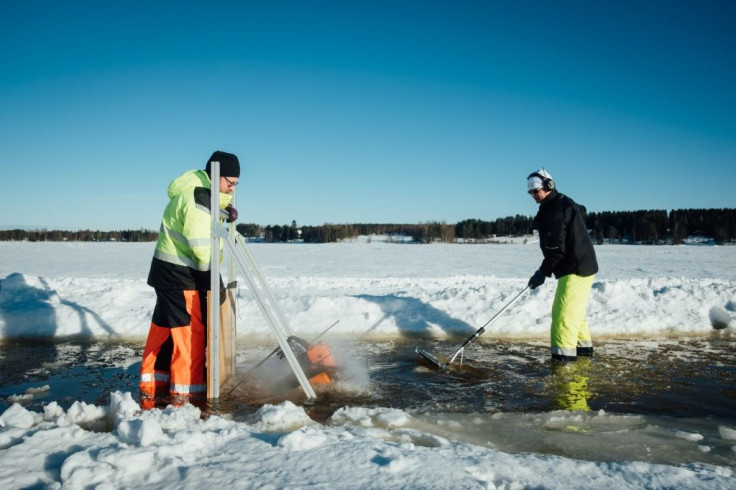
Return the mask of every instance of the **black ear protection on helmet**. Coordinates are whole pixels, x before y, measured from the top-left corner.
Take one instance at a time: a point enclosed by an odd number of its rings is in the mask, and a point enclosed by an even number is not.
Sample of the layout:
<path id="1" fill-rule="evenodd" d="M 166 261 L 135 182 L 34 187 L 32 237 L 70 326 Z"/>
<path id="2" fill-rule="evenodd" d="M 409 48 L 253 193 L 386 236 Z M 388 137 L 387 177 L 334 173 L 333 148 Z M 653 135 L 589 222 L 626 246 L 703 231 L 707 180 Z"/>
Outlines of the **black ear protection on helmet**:
<path id="1" fill-rule="evenodd" d="M 554 180 L 541 174 L 537 172 L 534 172 L 528 176 L 527 179 L 534 177 L 540 178 L 542 182 L 542 186 L 543 190 L 547 191 L 551 191 L 555 189 L 556 185 Z"/>

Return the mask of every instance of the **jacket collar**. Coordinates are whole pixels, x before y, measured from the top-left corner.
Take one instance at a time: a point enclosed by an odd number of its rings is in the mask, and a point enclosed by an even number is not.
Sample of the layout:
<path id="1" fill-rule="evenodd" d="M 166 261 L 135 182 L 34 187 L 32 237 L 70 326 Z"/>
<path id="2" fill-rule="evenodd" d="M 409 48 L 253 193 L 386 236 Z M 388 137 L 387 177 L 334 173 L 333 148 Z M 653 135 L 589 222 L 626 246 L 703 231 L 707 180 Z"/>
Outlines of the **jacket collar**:
<path id="1" fill-rule="evenodd" d="M 540 208 L 551 202 L 561 195 L 556 189 L 553 189 L 550 193 L 540 204 Z"/>

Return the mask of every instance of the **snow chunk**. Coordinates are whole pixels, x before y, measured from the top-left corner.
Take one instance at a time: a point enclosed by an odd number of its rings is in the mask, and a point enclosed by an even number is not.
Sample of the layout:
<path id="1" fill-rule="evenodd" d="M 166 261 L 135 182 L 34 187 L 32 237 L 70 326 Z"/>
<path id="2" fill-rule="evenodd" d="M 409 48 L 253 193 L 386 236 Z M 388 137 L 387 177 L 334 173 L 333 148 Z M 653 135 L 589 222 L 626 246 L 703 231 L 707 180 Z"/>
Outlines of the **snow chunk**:
<path id="1" fill-rule="evenodd" d="M 341 426 L 344 425 L 354 425 L 362 427 L 369 427 L 374 426 L 369 412 L 372 410 L 361 407 L 343 407 L 334 412 L 333 414 L 328 420 L 329 425 Z"/>
<path id="2" fill-rule="evenodd" d="M 139 445 L 143 447 L 149 446 L 165 438 L 160 424 L 151 418 L 142 419 L 125 420 L 120 423 L 117 430 L 122 441 L 132 445 Z"/>
<path id="3" fill-rule="evenodd" d="M 426 447 L 442 447 L 447 446 L 451 443 L 446 439 L 440 436 L 421 432 L 414 429 L 401 428 L 391 432 L 391 434 L 403 441 L 409 441 L 413 444 Z"/>
<path id="4" fill-rule="evenodd" d="M 727 440 L 736 440 L 736 429 L 729 428 L 724 426 L 719 426 L 718 429 L 720 435 L 722 439 Z"/>
<path id="5" fill-rule="evenodd" d="M 33 395 L 26 393 L 19 395 L 12 395 L 7 398 L 8 402 L 18 403 L 29 402 L 33 399 Z"/>
<path id="6" fill-rule="evenodd" d="M 200 423 L 201 410 L 189 403 L 185 403 L 184 405 L 176 407 L 170 404 L 163 412 L 155 411 L 149 412 L 149 417 L 156 417 L 161 425 L 162 430 L 167 432 L 182 431 L 186 431 L 191 429 L 193 422 L 195 425 Z"/>
<path id="7" fill-rule="evenodd" d="M 98 432 L 105 431 L 107 426 L 107 411 L 104 407 L 100 407 L 93 405 L 89 405 L 84 402 L 76 401 L 67 412 L 67 418 L 70 423 L 79 425 L 81 427 Z"/>
<path id="8" fill-rule="evenodd" d="M 46 421 L 53 422 L 63 427 L 63 420 L 65 420 L 65 414 L 63 408 L 55 401 L 50 403 L 44 407 L 44 412 L 43 419 Z"/>
<path id="9" fill-rule="evenodd" d="M 375 426 L 389 429 L 404 426 L 409 422 L 410 416 L 401 410 L 385 408 L 377 408 L 373 409 L 361 407 L 343 407 L 335 412 L 327 422 L 331 425 L 355 425 L 363 427 L 370 427 Z"/>
<path id="10" fill-rule="evenodd" d="M 27 402 L 33 399 L 36 395 L 48 393 L 50 390 L 50 385 L 45 385 L 40 387 L 30 387 L 25 390 L 23 394 L 19 395 L 12 395 L 8 397 L 8 401 L 21 403 L 22 402 Z"/>
<path id="11" fill-rule="evenodd" d="M 689 441 L 696 442 L 700 441 L 704 438 L 701 434 L 695 433 L 691 433 L 679 430 L 675 432 L 676 437 L 684 439 Z"/>
<path id="12" fill-rule="evenodd" d="M 269 432 L 290 432 L 300 428 L 314 423 L 302 408 L 289 401 L 285 401 L 280 404 L 275 406 L 269 404 L 265 405 L 258 410 L 254 416 L 255 420 L 254 423 L 255 427 L 261 430 Z"/>
<path id="13" fill-rule="evenodd" d="M 30 429 L 35 423 L 35 418 L 33 413 L 28 411 L 21 405 L 17 403 L 13 403 L 0 417 L 0 427 L 9 427 L 23 429 Z"/>
<path id="14" fill-rule="evenodd" d="M 117 426 L 120 421 L 125 419 L 134 417 L 141 412 L 139 405 L 133 399 L 130 392 L 122 393 L 119 391 L 111 393 L 110 411 L 109 416 L 114 426 Z"/>
<path id="15" fill-rule="evenodd" d="M 715 306 L 710 309 L 709 314 L 710 321 L 713 328 L 718 330 L 723 329 L 729 327 L 731 322 L 731 318 L 729 314 L 725 309 L 718 306 Z"/>
<path id="16" fill-rule="evenodd" d="M 326 442 L 328 438 L 324 431 L 313 429 L 315 428 L 303 428 L 285 435 L 278 440 L 277 445 L 291 452 L 296 451 L 304 451 L 313 449 L 322 445 Z"/>
<path id="17" fill-rule="evenodd" d="M 389 410 L 379 414 L 375 417 L 375 421 L 378 426 L 388 428 L 392 428 L 404 426 L 409 420 L 409 416 L 404 412 L 400 410 Z"/>

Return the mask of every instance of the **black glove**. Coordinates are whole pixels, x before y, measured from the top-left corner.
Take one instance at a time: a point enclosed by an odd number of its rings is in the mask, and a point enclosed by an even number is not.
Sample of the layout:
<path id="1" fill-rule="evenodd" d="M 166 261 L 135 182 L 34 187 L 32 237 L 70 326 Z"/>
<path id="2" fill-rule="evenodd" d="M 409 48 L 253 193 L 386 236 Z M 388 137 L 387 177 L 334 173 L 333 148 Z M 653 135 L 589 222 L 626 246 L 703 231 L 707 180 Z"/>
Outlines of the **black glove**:
<path id="1" fill-rule="evenodd" d="M 531 289 L 535 289 L 540 286 L 545 282 L 545 276 L 543 272 L 539 268 L 529 280 L 528 285 Z"/>
<path id="2" fill-rule="evenodd" d="M 226 222 L 230 223 L 236 221 L 238 217 L 238 211 L 232 205 L 228 204 L 225 209 L 229 216 L 226 220 Z"/>

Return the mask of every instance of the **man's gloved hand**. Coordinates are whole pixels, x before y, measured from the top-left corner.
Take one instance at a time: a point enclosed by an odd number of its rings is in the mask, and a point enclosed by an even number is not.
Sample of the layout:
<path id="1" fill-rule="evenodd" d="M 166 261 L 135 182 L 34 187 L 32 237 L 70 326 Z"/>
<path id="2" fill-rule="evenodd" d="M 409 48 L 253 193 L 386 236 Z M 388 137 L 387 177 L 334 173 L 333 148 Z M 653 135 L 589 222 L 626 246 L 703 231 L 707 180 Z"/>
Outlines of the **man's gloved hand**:
<path id="1" fill-rule="evenodd" d="M 540 286 L 545 282 L 545 276 L 543 272 L 539 268 L 529 280 L 528 285 L 531 289 L 535 289 Z"/>
<path id="2" fill-rule="evenodd" d="M 230 223 L 236 221 L 238 217 L 238 211 L 232 205 L 228 204 L 225 209 L 229 216 L 226 220 L 226 222 Z"/>

